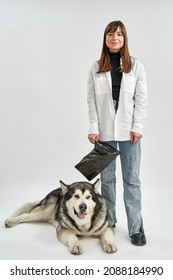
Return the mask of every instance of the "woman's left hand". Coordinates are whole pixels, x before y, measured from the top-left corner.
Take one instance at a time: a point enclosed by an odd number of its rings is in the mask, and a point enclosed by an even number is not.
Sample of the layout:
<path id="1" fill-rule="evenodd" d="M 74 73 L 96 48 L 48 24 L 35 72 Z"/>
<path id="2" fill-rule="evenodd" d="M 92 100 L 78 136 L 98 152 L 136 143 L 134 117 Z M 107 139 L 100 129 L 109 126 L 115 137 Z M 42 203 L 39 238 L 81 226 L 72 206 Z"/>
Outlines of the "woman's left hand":
<path id="1" fill-rule="evenodd" d="M 142 137 L 142 135 L 138 133 L 134 132 L 131 132 L 131 141 L 133 144 L 139 141 Z"/>

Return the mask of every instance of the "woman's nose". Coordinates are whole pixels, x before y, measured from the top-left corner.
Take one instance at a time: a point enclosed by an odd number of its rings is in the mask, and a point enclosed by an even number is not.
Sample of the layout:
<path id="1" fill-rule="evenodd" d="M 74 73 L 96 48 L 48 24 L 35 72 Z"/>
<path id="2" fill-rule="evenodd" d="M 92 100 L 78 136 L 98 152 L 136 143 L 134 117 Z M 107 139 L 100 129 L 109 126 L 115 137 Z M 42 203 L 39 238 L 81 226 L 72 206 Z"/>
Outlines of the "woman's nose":
<path id="1" fill-rule="evenodd" d="M 112 36 L 112 37 L 115 41 L 117 38 L 117 34 L 115 32 Z"/>

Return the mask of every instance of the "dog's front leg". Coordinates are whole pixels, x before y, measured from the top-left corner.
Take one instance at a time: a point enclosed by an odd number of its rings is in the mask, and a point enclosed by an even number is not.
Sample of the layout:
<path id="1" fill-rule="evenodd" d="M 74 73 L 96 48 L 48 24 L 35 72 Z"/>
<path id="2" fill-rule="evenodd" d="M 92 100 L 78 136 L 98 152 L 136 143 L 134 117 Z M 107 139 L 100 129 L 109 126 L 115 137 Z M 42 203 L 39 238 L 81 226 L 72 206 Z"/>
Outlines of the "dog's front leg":
<path id="1" fill-rule="evenodd" d="M 111 227 L 107 227 L 103 232 L 100 237 L 100 239 L 101 239 L 104 251 L 108 253 L 113 253 L 117 251 L 117 249 L 115 243 L 113 229 Z"/>
<path id="2" fill-rule="evenodd" d="M 83 252 L 80 244 L 78 239 L 76 235 L 69 230 L 62 227 L 59 229 L 57 229 L 57 236 L 60 241 L 67 246 L 68 246 L 69 249 L 72 254 L 76 254 L 77 255 L 82 254 L 82 252 Z"/>

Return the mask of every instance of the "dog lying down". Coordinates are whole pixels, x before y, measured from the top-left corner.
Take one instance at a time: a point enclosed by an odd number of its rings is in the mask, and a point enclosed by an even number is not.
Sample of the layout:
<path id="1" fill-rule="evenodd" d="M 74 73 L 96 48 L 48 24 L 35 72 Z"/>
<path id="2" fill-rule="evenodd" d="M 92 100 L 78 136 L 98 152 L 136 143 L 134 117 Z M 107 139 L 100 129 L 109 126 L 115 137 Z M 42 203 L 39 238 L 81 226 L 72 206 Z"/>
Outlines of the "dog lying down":
<path id="1" fill-rule="evenodd" d="M 56 228 L 58 239 L 64 244 L 68 246 L 71 253 L 74 254 L 82 254 L 82 249 L 77 236 L 98 236 L 101 240 L 104 251 L 108 253 L 113 253 L 117 251 L 114 238 L 114 231 L 108 222 L 106 212 L 107 212 L 105 199 L 99 194 L 99 179 L 97 179 L 95 183 L 92 184 L 87 182 L 76 182 L 70 185 L 67 185 L 60 180 L 61 187 L 54 190 L 47 195 L 44 199 L 39 202 L 33 203 L 29 203 L 20 208 L 13 216 L 5 221 L 5 227 L 12 227 L 20 223 L 29 222 L 47 222 L 53 224 Z"/>

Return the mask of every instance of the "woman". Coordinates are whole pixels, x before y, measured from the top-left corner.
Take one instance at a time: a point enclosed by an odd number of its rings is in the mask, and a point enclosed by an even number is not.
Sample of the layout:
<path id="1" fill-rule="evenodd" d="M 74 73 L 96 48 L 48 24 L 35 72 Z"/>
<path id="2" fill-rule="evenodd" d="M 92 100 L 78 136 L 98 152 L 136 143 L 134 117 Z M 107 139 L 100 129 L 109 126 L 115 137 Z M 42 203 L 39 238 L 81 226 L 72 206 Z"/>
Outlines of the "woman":
<path id="1" fill-rule="evenodd" d="M 141 213 L 141 186 L 139 178 L 139 174 L 141 150 L 140 141 L 143 134 L 142 130 L 146 118 L 147 110 L 147 102 L 146 79 L 145 71 L 142 63 L 137 59 L 131 57 L 129 53 L 127 35 L 125 25 L 120 21 L 114 21 L 109 23 L 104 32 L 103 45 L 100 60 L 93 64 L 88 77 L 88 95 L 87 99 L 89 112 L 89 119 L 90 125 L 88 139 L 93 144 L 98 140 L 107 142 L 120 150 L 120 155 L 124 193 L 124 201 L 127 218 L 129 235 L 131 239 L 131 243 L 138 246 L 146 245 L 146 240 Z M 107 199 L 108 213 L 108 219 L 114 228 L 117 222 L 116 215 L 116 179 L 115 175 L 116 165 L 115 159 L 108 167 L 101 172 L 101 193 Z"/>

